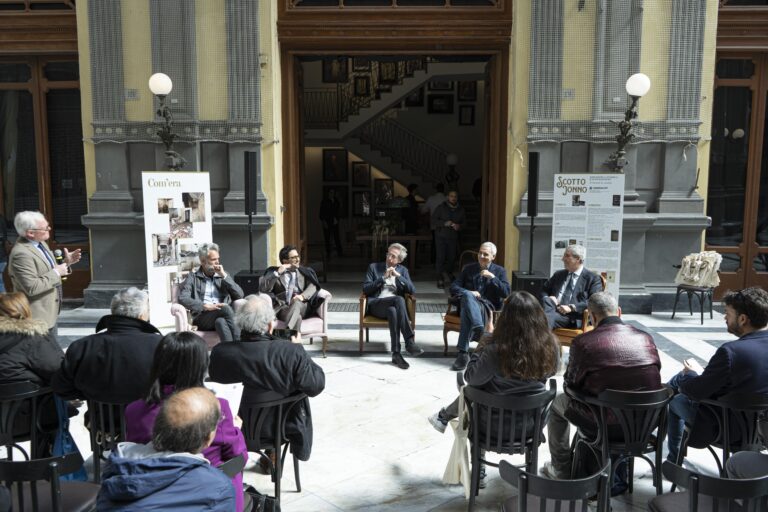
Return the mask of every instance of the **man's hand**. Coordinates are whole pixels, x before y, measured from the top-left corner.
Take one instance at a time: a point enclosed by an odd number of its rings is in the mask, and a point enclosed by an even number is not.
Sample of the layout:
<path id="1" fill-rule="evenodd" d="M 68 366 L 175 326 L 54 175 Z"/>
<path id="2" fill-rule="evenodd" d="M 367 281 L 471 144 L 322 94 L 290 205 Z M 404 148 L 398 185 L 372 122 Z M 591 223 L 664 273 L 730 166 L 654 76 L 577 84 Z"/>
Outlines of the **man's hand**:
<path id="1" fill-rule="evenodd" d="M 559 302 L 556 296 L 548 296 L 548 297 L 555 306 L 558 306 L 559 304 Z"/>
<path id="2" fill-rule="evenodd" d="M 394 268 L 396 267 L 390 267 L 388 270 L 390 276 L 399 277 L 402 275 Z"/>
<path id="3" fill-rule="evenodd" d="M 57 265 L 54 267 L 57 272 L 60 276 L 64 276 L 68 275 L 71 271 L 67 263 L 64 263 Z"/>
<path id="4" fill-rule="evenodd" d="M 227 274 L 224 269 L 222 264 L 218 264 L 220 265 L 214 265 L 213 268 L 214 272 L 223 278 L 226 278 Z"/>
<path id="5" fill-rule="evenodd" d="M 292 267 L 292 265 L 290 264 L 282 264 L 278 267 L 277 271 L 279 275 L 281 275 Z"/>
<path id="6" fill-rule="evenodd" d="M 496 276 L 495 275 L 486 269 L 482 269 L 479 276 L 484 277 L 491 279 L 492 279 Z"/>
<path id="7" fill-rule="evenodd" d="M 65 263 L 69 265 L 73 265 L 81 260 L 81 249 L 77 249 L 71 252 L 70 252 L 65 247 L 64 252 L 64 259 Z"/>
<path id="8" fill-rule="evenodd" d="M 480 292 L 476 291 L 471 291 L 471 294 L 475 297 L 479 299 L 481 296 Z"/>
<path id="9" fill-rule="evenodd" d="M 212 304 L 206 303 L 204 304 L 203 305 L 203 309 L 206 311 L 211 311 L 218 310 L 221 308 L 222 304 Z"/>
<path id="10" fill-rule="evenodd" d="M 243 428 L 242 427 L 243 422 L 242 418 L 238 415 L 233 418 L 233 424 L 239 429 Z"/>
<path id="11" fill-rule="evenodd" d="M 451 226 L 455 231 L 459 231 L 461 228 L 462 227 L 458 224 L 454 223 L 453 222 Z"/>
<path id="12" fill-rule="evenodd" d="M 574 311 L 573 310 L 569 305 L 559 305 L 557 309 L 561 314 L 565 315 L 570 313 Z"/>
<path id="13" fill-rule="evenodd" d="M 299 302 L 304 302 L 305 300 L 303 295 L 299 294 L 300 295 L 294 295 L 291 300 L 292 302 L 301 301 Z"/>
<path id="14" fill-rule="evenodd" d="M 449 220 L 444 223 L 445 228 L 446 227 L 453 227 L 453 222 Z"/>
<path id="15" fill-rule="evenodd" d="M 698 374 L 702 374 L 704 370 L 701 366 L 695 359 L 690 358 L 684 360 L 683 363 L 684 363 L 683 374 L 686 374 L 690 372 L 694 372 Z"/>

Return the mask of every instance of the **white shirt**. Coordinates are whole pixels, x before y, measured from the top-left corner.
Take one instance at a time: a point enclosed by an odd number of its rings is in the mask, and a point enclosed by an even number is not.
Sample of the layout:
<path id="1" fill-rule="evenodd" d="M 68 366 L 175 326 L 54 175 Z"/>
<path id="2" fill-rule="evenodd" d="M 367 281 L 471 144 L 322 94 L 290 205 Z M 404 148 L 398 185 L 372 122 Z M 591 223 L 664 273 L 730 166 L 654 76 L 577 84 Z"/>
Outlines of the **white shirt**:
<path id="1" fill-rule="evenodd" d="M 384 279 L 384 284 L 381 289 L 378 298 L 383 298 L 396 295 L 396 276 L 391 276 Z"/>
<path id="2" fill-rule="evenodd" d="M 571 276 L 569 272 L 569 278 L 565 280 L 557 296 L 559 303 L 563 296 L 570 280 L 573 280 L 573 290 L 575 291 L 576 284 L 583 270 L 583 265 L 576 270 L 576 271 L 572 272 L 573 276 Z"/>
<path id="3" fill-rule="evenodd" d="M 217 304 L 222 302 L 220 292 L 215 288 L 214 283 L 214 278 L 206 276 L 205 285 L 205 291 L 203 299 L 203 304 Z"/>

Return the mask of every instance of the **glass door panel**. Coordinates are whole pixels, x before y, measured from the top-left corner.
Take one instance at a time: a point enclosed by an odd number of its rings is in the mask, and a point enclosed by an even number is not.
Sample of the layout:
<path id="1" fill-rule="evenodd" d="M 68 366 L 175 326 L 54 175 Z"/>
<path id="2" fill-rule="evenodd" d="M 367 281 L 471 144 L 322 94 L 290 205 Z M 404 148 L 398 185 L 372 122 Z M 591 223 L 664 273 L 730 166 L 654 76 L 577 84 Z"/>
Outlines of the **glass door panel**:
<path id="1" fill-rule="evenodd" d="M 3 215 L 10 223 L 18 211 L 39 209 L 39 199 L 34 112 L 32 94 L 25 90 L 0 90 L 0 187 L 2 185 Z"/>

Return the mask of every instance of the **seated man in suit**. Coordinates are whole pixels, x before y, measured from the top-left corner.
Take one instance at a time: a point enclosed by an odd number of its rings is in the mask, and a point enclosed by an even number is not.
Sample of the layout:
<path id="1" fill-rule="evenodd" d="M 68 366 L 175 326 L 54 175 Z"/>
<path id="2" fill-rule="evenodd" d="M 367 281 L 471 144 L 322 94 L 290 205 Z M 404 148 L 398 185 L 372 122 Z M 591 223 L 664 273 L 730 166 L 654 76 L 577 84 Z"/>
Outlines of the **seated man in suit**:
<path id="1" fill-rule="evenodd" d="M 493 263 L 497 252 L 496 246 L 491 242 L 484 242 L 478 250 L 478 262 L 466 265 L 462 270 L 458 278 L 453 281 L 450 290 L 453 300 L 460 301 L 459 309 L 461 318 L 461 324 L 458 342 L 458 356 L 450 369 L 460 371 L 465 369 L 469 360 L 468 350 L 470 341 L 477 341 L 484 331 L 487 321 L 492 319 L 492 312 L 501 310 L 505 299 L 510 293 L 510 285 L 504 267 Z"/>
<path id="2" fill-rule="evenodd" d="M 321 289 L 317 276 L 311 268 L 300 266 L 300 256 L 297 248 L 291 245 L 287 245 L 280 250 L 279 257 L 282 265 L 275 267 L 269 267 L 260 281 L 260 292 L 268 294 L 272 299 L 273 306 L 277 318 L 286 323 L 286 328 L 296 331 L 295 335 L 291 336 L 291 341 L 295 343 L 301 343 L 301 321 L 314 313 L 319 305 L 317 293 Z"/>
<path id="3" fill-rule="evenodd" d="M 545 282 L 540 297 L 550 328 L 573 328 L 578 327 L 578 322 L 587 306 L 587 301 L 591 295 L 602 290 L 602 283 L 599 276 L 585 268 L 586 249 L 580 245 L 569 245 L 566 249 L 562 258 L 564 269 L 554 273 L 550 279 Z"/>
<path id="4" fill-rule="evenodd" d="M 379 318 L 388 319 L 391 339 L 392 364 L 402 369 L 408 369 L 409 365 L 400 354 L 401 346 L 399 337 L 402 333 L 408 353 L 413 356 L 421 355 L 423 351 L 414 341 L 415 336 L 408 317 L 404 295 L 415 293 L 415 288 L 409 276 L 408 269 L 400 264 L 407 256 L 407 249 L 399 243 L 393 243 L 388 248 L 386 262 L 370 263 L 363 286 L 363 291 L 368 298 L 367 305 L 367 313 Z"/>
<path id="5" fill-rule="evenodd" d="M 222 342 L 234 341 L 240 337 L 234 322 L 234 311 L 230 303 L 243 298 L 243 290 L 223 268 L 219 254 L 219 247 L 215 242 L 202 245 L 198 252 L 201 267 L 188 274 L 179 291 L 178 302 L 190 311 L 193 317 L 193 324 L 201 330 L 216 330 Z"/>

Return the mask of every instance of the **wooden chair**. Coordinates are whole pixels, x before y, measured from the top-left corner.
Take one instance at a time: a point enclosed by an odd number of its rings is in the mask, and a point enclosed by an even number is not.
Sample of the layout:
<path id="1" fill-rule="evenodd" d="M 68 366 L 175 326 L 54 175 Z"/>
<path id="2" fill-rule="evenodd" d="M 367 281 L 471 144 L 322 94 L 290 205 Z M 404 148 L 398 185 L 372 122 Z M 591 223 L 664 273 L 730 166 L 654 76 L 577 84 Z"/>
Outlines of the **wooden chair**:
<path id="1" fill-rule="evenodd" d="M 363 342 L 363 334 L 365 330 L 365 342 L 369 343 L 369 329 L 389 329 L 388 321 L 384 318 L 379 318 L 367 313 L 367 297 L 363 292 L 359 299 L 359 351 L 363 352 L 364 347 Z M 405 297 L 406 307 L 411 326 L 414 332 L 416 331 L 416 299 L 414 295 L 406 293 Z"/>
<path id="2" fill-rule="evenodd" d="M 564 346 L 570 347 L 573 339 L 578 336 L 586 332 L 593 330 L 594 328 L 590 321 L 589 310 L 585 309 L 582 315 L 582 319 L 581 328 L 557 328 L 553 330 L 554 335 L 557 337 L 560 344 L 561 354 Z M 602 291 L 605 291 L 607 283 L 606 275 L 604 272 L 600 274 L 602 289 Z"/>

